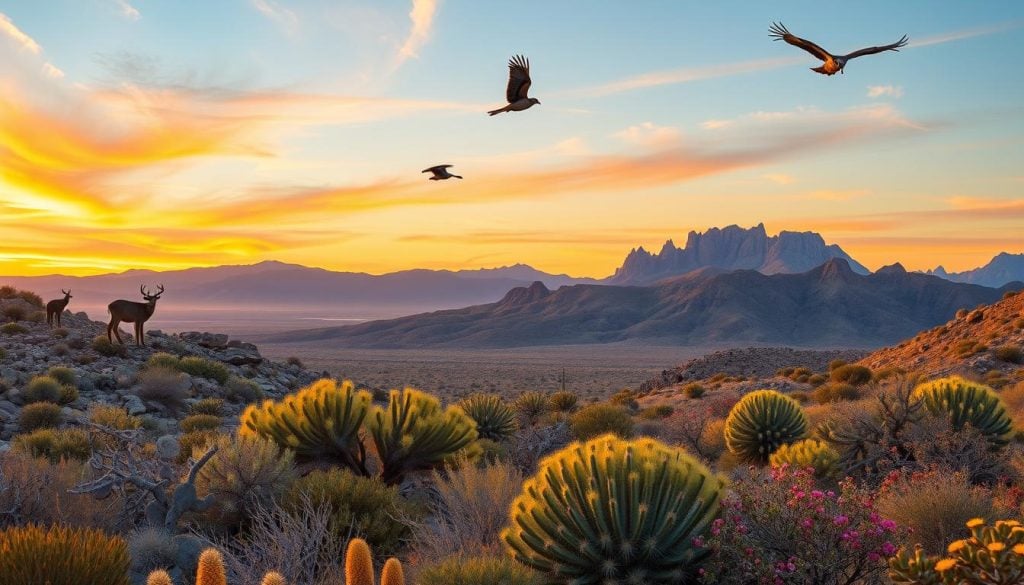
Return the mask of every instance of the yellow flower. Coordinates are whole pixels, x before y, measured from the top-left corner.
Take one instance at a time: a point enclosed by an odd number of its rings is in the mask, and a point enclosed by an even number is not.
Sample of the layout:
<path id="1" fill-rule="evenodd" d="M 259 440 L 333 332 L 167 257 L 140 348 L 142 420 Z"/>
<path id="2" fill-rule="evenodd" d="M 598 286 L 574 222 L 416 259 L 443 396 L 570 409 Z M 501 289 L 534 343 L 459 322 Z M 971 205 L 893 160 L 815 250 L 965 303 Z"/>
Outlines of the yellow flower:
<path id="1" fill-rule="evenodd" d="M 941 560 L 937 562 L 935 566 L 935 570 L 939 572 L 943 572 L 951 569 L 956 566 L 957 562 L 955 559 L 950 558 L 946 558 Z"/>
<path id="2" fill-rule="evenodd" d="M 984 519 L 980 518 L 973 518 L 966 523 L 967 528 L 971 529 L 985 524 Z"/>
<path id="3" fill-rule="evenodd" d="M 966 540 L 958 540 L 953 542 L 948 545 L 947 550 L 950 554 L 955 553 L 961 549 L 967 544 Z"/>
<path id="4" fill-rule="evenodd" d="M 993 542 L 987 545 L 987 549 L 991 552 L 999 552 L 1005 550 L 1006 546 L 1003 542 L 997 542 Z"/>
<path id="5" fill-rule="evenodd" d="M 1024 544 L 1018 544 L 1013 547 L 1013 552 L 1019 555 L 1024 555 Z"/>

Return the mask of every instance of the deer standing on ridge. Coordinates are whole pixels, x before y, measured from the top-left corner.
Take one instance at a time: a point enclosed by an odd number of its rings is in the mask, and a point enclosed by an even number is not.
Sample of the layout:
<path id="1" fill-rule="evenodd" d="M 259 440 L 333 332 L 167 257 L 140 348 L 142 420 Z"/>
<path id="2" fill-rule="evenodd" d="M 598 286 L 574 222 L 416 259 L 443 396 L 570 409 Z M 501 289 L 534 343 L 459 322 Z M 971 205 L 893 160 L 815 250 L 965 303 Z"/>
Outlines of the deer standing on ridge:
<path id="1" fill-rule="evenodd" d="M 47 324 L 52 327 L 55 317 L 57 327 L 61 327 L 61 318 L 62 314 L 72 297 L 70 290 L 66 291 L 61 288 L 61 292 L 65 295 L 63 299 L 56 299 L 48 301 L 46 305 L 46 312 Z"/>
<path id="2" fill-rule="evenodd" d="M 119 334 L 118 327 L 121 321 L 134 323 L 135 339 L 136 345 L 145 346 L 144 340 L 143 325 L 154 313 L 157 300 L 164 291 L 162 283 L 158 288 L 158 292 L 152 295 L 148 293 L 144 286 L 140 284 L 140 291 L 146 302 L 142 303 L 120 299 L 114 301 L 108 305 L 108 311 L 111 316 L 111 320 L 107 327 L 107 334 L 108 340 L 112 343 L 111 332 L 116 337 L 119 343 L 123 344 L 123 340 Z"/>

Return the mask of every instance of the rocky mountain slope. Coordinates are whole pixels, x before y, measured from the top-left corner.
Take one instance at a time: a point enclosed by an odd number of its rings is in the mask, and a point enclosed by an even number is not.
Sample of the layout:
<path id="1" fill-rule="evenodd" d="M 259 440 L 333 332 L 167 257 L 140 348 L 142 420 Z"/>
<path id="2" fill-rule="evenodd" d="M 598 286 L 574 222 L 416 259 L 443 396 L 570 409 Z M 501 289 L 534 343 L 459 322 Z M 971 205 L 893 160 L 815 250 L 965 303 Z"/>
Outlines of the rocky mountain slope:
<path id="1" fill-rule="evenodd" d="M 748 269 L 768 274 L 805 272 L 833 258 L 846 259 L 855 273 L 868 274 L 868 269 L 855 261 L 836 244 L 827 245 L 819 234 L 812 232 L 795 232 L 783 231 L 769 238 L 762 223 L 752 228 L 746 229 L 733 225 L 723 228 L 714 228 L 702 233 L 691 231 L 683 248 L 676 247 L 672 240 L 668 240 L 657 254 L 649 252 L 642 247 L 632 250 L 622 265 L 606 282 L 617 285 L 643 285 L 708 267 L 730 270 Z"/>
<path id="2" fill-rule="evenodd" d="M 502 347 L 643 340 L 690 345 L 705 345 L 710 342 L 765 343 L 811 347 L 875 347 L 903 339 L 948 319 L 960 308 L 969 308 L 999 299 L 1001 290 L 946 281 L 936 277 L 908 273 L 897 265 L 867 276 L 856 274 L 845 260 L 833 259 L 814 269 L 800 274 L 765 275 L 753 270 L 725 272 L 707 268 L 648 287 L 575 285 L 552 291 L 540 283 L 511 290 L 500 302 L 349 326 L 283 333 L 265 337 L 272 342 L 327 341 L 346 347 L 389 348 L 456 347 Z"/>
<path id="3" fill-rule="evenodd" d="M 955 282 L 978 284 L 983 286 L 998 287 L 1014 281 L 1024 281 L 1024 253 L 1012 254 L 1003 252 L 993 257 L 991 261 L 981 267 L 957 273 L 949 273 L 941 266 L 926 272 Z"/>

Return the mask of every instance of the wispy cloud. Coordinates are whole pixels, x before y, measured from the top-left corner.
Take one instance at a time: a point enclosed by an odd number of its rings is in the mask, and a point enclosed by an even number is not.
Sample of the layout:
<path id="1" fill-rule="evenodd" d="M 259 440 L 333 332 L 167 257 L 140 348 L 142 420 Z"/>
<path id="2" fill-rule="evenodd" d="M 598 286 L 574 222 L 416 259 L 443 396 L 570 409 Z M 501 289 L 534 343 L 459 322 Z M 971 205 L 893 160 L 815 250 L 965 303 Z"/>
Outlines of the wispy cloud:
<path id="1" fill-rule="evenodd" d="M 296 31 L 299 23 L 299 19 L 295 12 L 283 6 L 275 0 L 251 0 L 252 6 L 263 15 L 280 25 L 287 33 L 291 34 Z"/>
<path id="2" fill-rule="evenodd" d="M 129 0 L 115 0 L 115 3 L 119 10 L 122 16 L 130 20 L 139 20 L 142 16 L 139 10 L 131 4 Z"/>
<path id="3" fill-rule="evenodd" d="M 613 135 L 629 144 L 651 149 L 663 149 L 676 146 L 681 142 L 682 134 L 680 130 L 675 127 L 657 125 L 650 122 L 644 122 L 637 125 L 633 125 Z"/>
<path id="4" fill-rule="evenodd" d="M 916 39 L 911 39 L 907 48 L 922 47 L 946 43 L 982 36 L 986 36 L 1000 33 L 1024 27 L 1024 21 L 1013 21 L 1009 22 L 975 27 L 942 33 Z"/>
<path id="5" fill-rule="evenodd" d="M 780 185 L 788 185 L 793 183 L 797 180 L 790 175 L 783 173 L 770 173 L 762 175 L 762 177 L 771 182 Z"/>
<path id="6" fill-rule="evenodd" d="M 409 58 L 417 57 L 420 49 L 429 39 L 432 31 L 434 21 L 439 5 L 439 0 L 413 0 L 409 16 L 411 23 L 411 29 L 406 39 L 398 51 L 396 59 L 396 68 Z"/>
<path id="7" fill-rule="evenodd" d="M 48 62 L 43 64 L 43 71 L 46 76 L 57 79 L 65 77 L 65 73 L 61 70 L 55 66 Z"/>
<path id="8" fill-rule="evenodd" d="M 19 29 L 7 15 L 0 13 L 0 32 L 16 43 L 22 49 L 38 55 L 42 50 L 39 44 L 31 37 Z"/>
<path id="9" fill-rule="evenodd" d="M 902 86 L 884 85 L 876 85 L 874 86 L 868 86 L 867 97 L 874 98 L 886 96 L 896 98 L 903 97 L 904 93 Z"/>
<path id="10" fill-rule="evenodd" d="M 849 189 L 845 190 L 825 189 L 812 191 L 806 194 L 806 198 L 816 200 L 840 202 L 844 202 L 863 197 L 871 194 L 871 190 L 861 189 Z"/>

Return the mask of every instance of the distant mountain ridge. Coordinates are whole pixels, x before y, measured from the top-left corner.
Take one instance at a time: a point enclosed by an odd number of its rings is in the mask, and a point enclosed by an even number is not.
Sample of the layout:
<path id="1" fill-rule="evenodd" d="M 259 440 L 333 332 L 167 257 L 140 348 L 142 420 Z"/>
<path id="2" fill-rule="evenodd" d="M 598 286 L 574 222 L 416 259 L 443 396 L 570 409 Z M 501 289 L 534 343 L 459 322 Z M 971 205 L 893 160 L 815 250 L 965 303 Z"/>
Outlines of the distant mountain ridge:
<path id="1" fill-rule="evenodd" d="M 678 248 L 671 239 L 666 241 L 659 253 L 654 254 L 641 247 L 633 249 L 626 258 L 623 265 L 605 282 L 618 285 L 642 285 L 685 274 L 697 269 L 710 267 L 728 270 L 755 270 L 764 274 L 795 273 L 804 272 L 822 264 L 832 258 L 840 258 L 847 261 L 856 273 L 869 274 L 869 270 L 851 257 L 836 244 L 827 245 L 819 233 L 782 231 L 776 236 L 768 237 L 763 222 L 754 227 L 746 229 L 733 224 L 724 228 L 713 228 L 701 233 L 690 231 L 684 248 Z"/>
<path id="2" fill-rule="evenodd" d="M 955 282 L 978 284 L 983 286 L 998 287 L 1014 281 L 1024 281 L 1024 253 L 1014 254 L 1002 252 L 993 257 L 986 265 L 974 269 L 956 273 L 949 273 L 941 265 L 932 270 L 925 271 L 925 274 L 931 274 Z"/>
<path id="3" fill-rule="evenodd" d="M 901 339 L 949 319 L 959 309 L 999 300 L 1004 290 L 946 281 L 936 277 L 908 272 L 897 264 L 868 275 L 856 274 L 845 259 L 834 258 L 805 273 L 766 275 L 754 270 L 725 271 L 709 267 L 650 286 L 576 285 L 553 291 L 539 282 L 512 290 L 499 302 L 347 326 L 275 334 L 264 339 L 273 342 L 328 341 L 342 347 L 387 348 L 439 347 L 507 347 L 541 345 L 601 343 L 636 340 L 691 344 L 750 342 L 823 347 L 875 347 Z"/>

